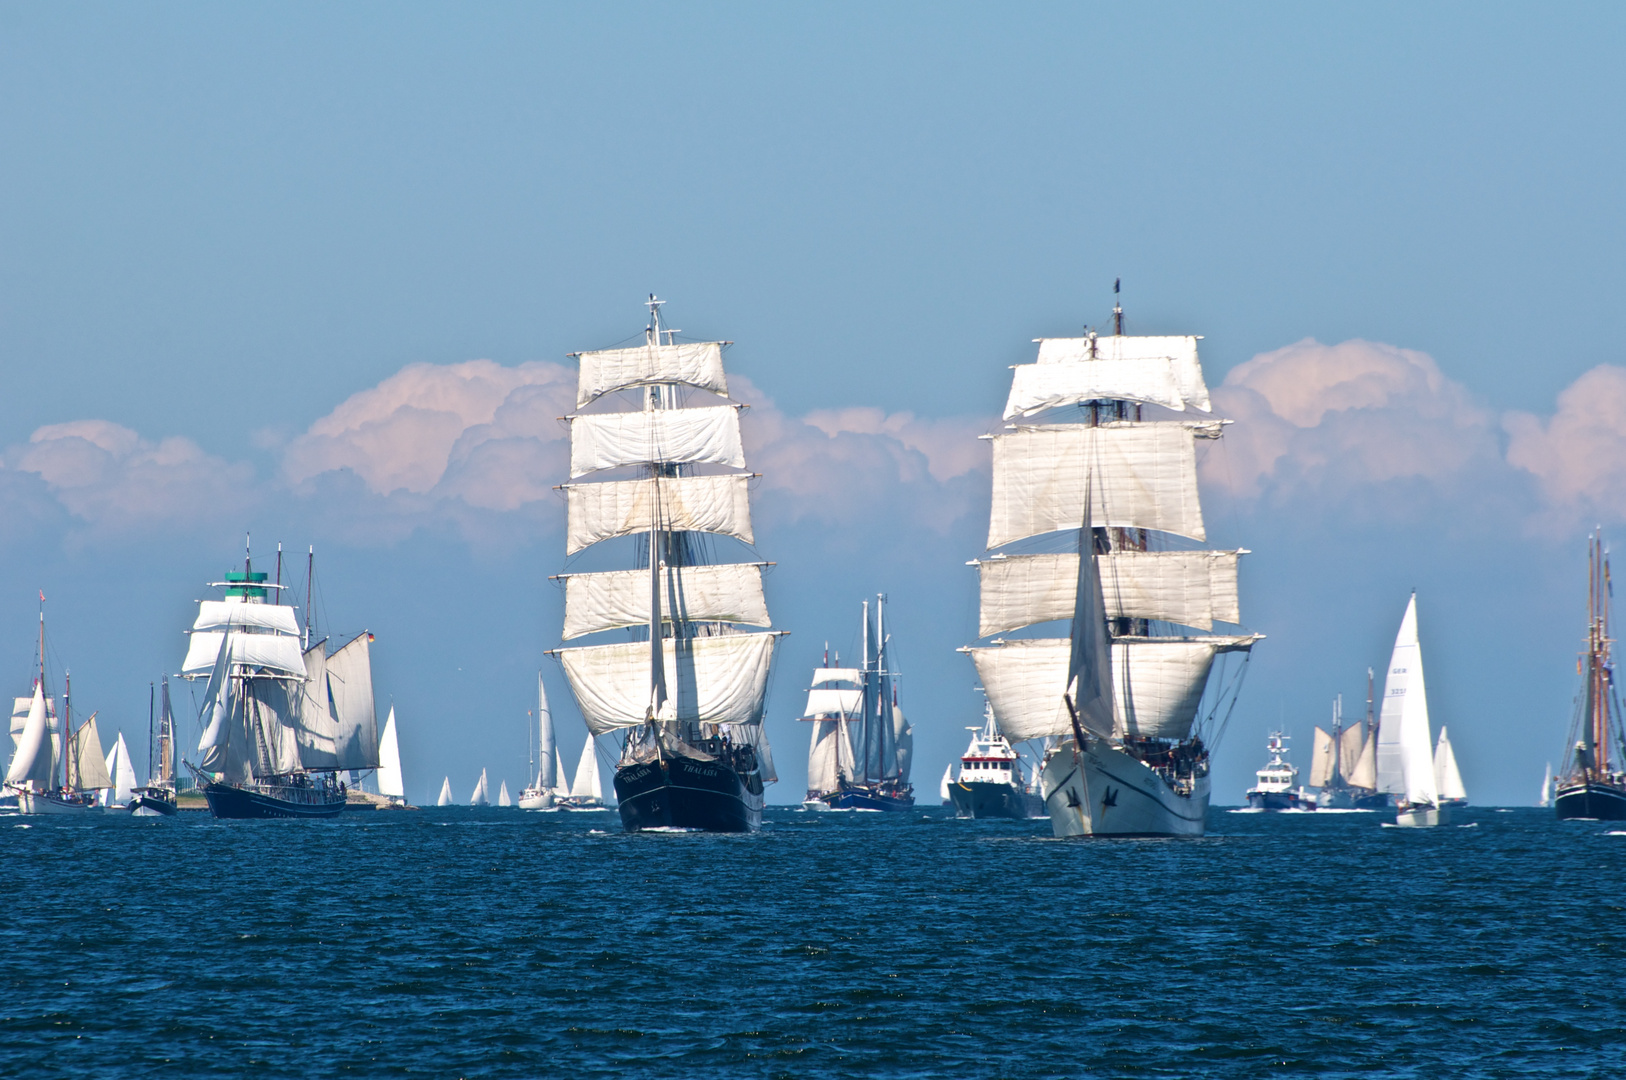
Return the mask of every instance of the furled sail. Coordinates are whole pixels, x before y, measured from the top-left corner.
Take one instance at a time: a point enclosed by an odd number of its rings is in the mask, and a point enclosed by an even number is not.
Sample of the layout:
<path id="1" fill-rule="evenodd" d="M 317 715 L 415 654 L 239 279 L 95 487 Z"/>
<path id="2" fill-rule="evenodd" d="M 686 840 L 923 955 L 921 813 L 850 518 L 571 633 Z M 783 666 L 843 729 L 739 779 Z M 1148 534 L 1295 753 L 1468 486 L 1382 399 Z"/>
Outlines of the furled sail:
<path id="1" fill-rule="evenodd" d="M 762 584 L 762 564 L 754 563 L 663 567 L 662 618 L 667 621 L 690 622 L 720 621 L 764 627 L 771 625 Z M 649 624 L 651 587 L 648 569 L 566 575 L 566 604 L 563 637 L 567 640 L 598 631 Z"/>
<path id="2" fill-rule="evenodd" d="M 652 344 L 630 348 L 584 352 L 579 354 L 580 366 L 577 407 L 581 408 L 605 393 L 655 383 L 680 383 L 724 395 L 728 392 L 721 356 L 722 341 L 658 345 Z"/>
<path id="3" fill-rule="evenodd" d="M 1315 732 L 1308 786 L 1320 788 L 1327 786 L 1331 783 L 1334 773 L 1334 753 L 1335 741 L 1330 733 L 1317 726 Z"/>
<path id="4" fill-rule="evenodd" d="M 749 475 L 728 475 L 673 477 L 565 485 L 567 496 L 567 554 L 574 554 L 596 542 L 650 530 L 657 502 L 660 528 L 671 531 L 701 531 L 731 536 L 754 544 L 748 497 Z"/>
<path id="5" fill-rule="evenodd" d="M 1442 725 L 1434 756 L 1434 765 L 1437 791 L 1442 800 L 1463 800 L 1467 797 L 1451 744 L 1448 738 L 1446 727 Z"/>
<path id="6" fill-rule="evenodd" d="M 737 405 L 724 405 L 682 409 L 667 409 L 575 415 L 571 417 L 571 478 L 599 470 L 637 464 L 710 463 L 743 469 L 744 464 Z"/>
<path id="7" fill-rule="evenodd" d="M 993 437 L 993 490 L 988 549 L 995 549 L 1017 540 L 1049 532 L 1076 529 L 1083 516 L 1087 483 L 1092 491 L 1091 518 L 1093 525 L 1155 529 L 1204 541 L 1206 537 L 1197 490 L 1193 428 L 1177 423 L 1119 423 L 1100 426 L 1062 425 L 1027 427 Z"/>
<path id="8" fill-rule="evenodd" d="M 1366 748 L 1363 728 L 1358 724 L 1353 724 L 1339 732 L 1338 771 L 1344 782 L 1353 786 L 1371 788 L 1375 786 L 1374 782 L 1361 783 L 1354 778 Z"/>
<path id="9" fill-rule="evenodd" d="M 1145 552 L 1126 550 L 1096 556 L 1106 612 L 1108 618 L 1156 619 L 1207 630 L 1214 622 L 1239 623 L 1237 572 L 1238 551 L 1183 551 Z M 1077 553 L 1062 553 L 1008 556 L 979 561 L 980 593 L 979 636 L 986 637 L 1041 622 L 1071 617 L 1077 576 Z"/>
<path id="10" fill-rule="evenodd" d="M 281 634 L 241 632 L 231 632 L 231 663 L 264 670 L 275 674 L 304 678 L 306 674 L 299 637 Z M 224 636 L 224 631 L 198 631 L 192 633 L 182 671 L 186 675 L 200 675 L 213 669 Z M 242 605 L 246 608 L 270 605 Z"/>
<path id="11" fill-rule="evenodd" d="M 729 635 L 662 640 L 666 686 L 678 720 L 752 725 L 761 721 L 767 682 L 776 634 L 733 634 Z M 559 655 L 589 730 L 596 734 L 645 724 L 650 698 L 650 643 L 627 642 L 560 650 Z"/>
<path id="12" fill-rule="evenodd" d="M 1211 409 L 1209 395 L 1200 369 L 1195 337 L 1145 337 L 1115 336 L 1041 340 L 1037 364 L 1015 366 L 1012 389 L 1003 415 L 1006 420 L 1030 416 L 1047 409 L 1094 400 L 1127 400 L 1182 411 L 1189 407 L 1206 413 Z"/>
<path id="13" fill-rule="evenodd" d="M 389 711 L 379 743 L 379 764 L 376 775 L 379 793 L 385 796 L 405 799 L 404 779 L 402 771 L 394 710 L 392 705 Z"/>
<path id="14" fill-rule="evenodd" d="M 558 779 L 558 773 L 554 767 L 557 754 L 556 741 L 550 708 L 540 670 L 538 676 L 538 772 L 534 786 L 543 791 L 554 789 Z"/>
<path id="15" fill-rule="evenodd" d="M 35 692 L 29 707 L 6 778 L 8 783 L 19 785 L 32 783 L 36 788 L 45 789 L 54 785 L 55 764 L 48 724 L 46 699 L 40 686 L 36 684 Z"/>

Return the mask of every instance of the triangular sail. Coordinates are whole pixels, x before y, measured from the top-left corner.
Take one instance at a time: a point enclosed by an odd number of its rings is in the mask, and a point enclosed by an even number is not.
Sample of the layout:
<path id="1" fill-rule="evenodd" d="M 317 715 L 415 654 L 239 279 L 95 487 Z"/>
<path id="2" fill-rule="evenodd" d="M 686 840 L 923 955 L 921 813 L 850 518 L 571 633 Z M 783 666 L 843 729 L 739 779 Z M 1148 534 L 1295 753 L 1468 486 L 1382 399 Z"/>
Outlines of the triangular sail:
<path id="1" fill-rule="evenodd" d="M 1326 787 L 1332 780 L 1334 773 L 1334 741 L 1330 733 L 1317 726 L 1315 732 L 1310 774 L 1308 780 L 1309 787 Z"/>
<path id="2" fill-rule="evenodd" d="M 37 683 L 6 779 L 8 783 L 19 785 L 32 784 L 41 790 L 52 786 L 55 770 L 55 764 L 48 727 L 46 700 L 41 686 Z"/>
<path id="3" fill-rule="evenodd" d="M 394 710 L 392 705 L 389 711 L 379 745 L 379 765 L 376 776 L 379 793 L 387 797 L 404 798 L 404 778 L 402 772 Z"/>
<path id="4" fill-rule="evenodd" d="M 437 800 L 437 806 L 444 807 L 452 804 L 453 799 L 452 791 L 450 786 L 449 777 L 443 778 L 443 785 Z"/>
<path id="5" fill-rule="evenodd" d="M 537 682 L 538 702 L 538 761 L 539 769 L 534 786 L 540 790 L 551 790 L 556 786 L 558 774 L 556 767 L 557 753 L 555 736 L 550 707 L 540 671 Z"/>
<path id="6" fill-rule="evenodd" d="M 107 767 L 107 756 L 103 750 L 94 713 L 70 738 L 69 771 L 69 786 L 81 791 L 88 791 L 114 787 L 114 781 Z"/>
<path id="7" fill-rule="evenodd" d="M 1467 798 L 1452 746 L 1449 740 L 1446 727 L 1442 725 L 1434 754 L 1434 770 L 1439 797 L 1444 800 L 1463 800 Z"/>
<path id="8" fill-rule="evenodd" d="M 1355 774 L 1366 747 L 1363 728 L 1357 723 L 1345 728 L 1339 733 L 1337 753 L 1338 767 L 1338 775 L 1347 785 L 1370 788 L 1375 786 L 1373 782 L 1361 783 L 1355 779 Z"/>
<path id="9" fill-rule="evenodd" d="M 1376 756 L 1378 741 L 1375 737 L 1364 741 L 1353 769 L 1348 775 L 1348 783 L 1353 787 L 1374 791 L 1377 789 Z"/>
<path id="10" fill-rule="evenodd" d="M 601 798 L 602 790 L 598 777 L 598 764 L 594 738 L 590 735 L 584 744 L 570 791 L 571 796 L 583 798 Z"/>
<path id="11" fill-rule="evenodd" d="M 1415 592 L 1409 600 L 1396 640 L 1387 676 L 1379 730 L 1378 771 L 1381 790 L 1400 795 L 1408 805 L 1437 805 L 1439 799 L 1435 778 L 1425 685 L 1417 627 Z"/>
<path id="12" fill-rule="evenodd" d="M 487 771 L 482 769 L 479 779 L 471 796 L 470 805 L 475 806 L 489 806 L 489 798 L 487 788 Z"/>
<path id="13" fill-rule="evenodd" d="M 568 775 L 561 753 L 556 746 L 554 756 L 556 781 L 552 789 L 555 795 L 559 797 L 568 796 L 571 792 L 567 781 Z"/>
<path id="14" fill-rule="evenodd" d="M 1090 493 L 1092 485 L 1087 483 L 1081 525 L 1078 531 L 1078 564 L 1070 639 L 1067 690 L 1072 712 L 1083 729 L 1102 737 L 1110 737 L 1115 729 L 1111 637 L 1106 624 L 1105 607 L 1094 549 Z"/>
<path id="15" fill-rule="evenodd" d="M 497 804 L 500 807 L 511 807 L 513 803 L 506 784 L 506 780 L 503 780 L 500 785 L 499 794 Z"/>
<path id="16" fill-rule="evenodd" d="M 947 802 L 950 798 L 950 785 L 952 777 L 952 763 L 945 767 L 945 771 L 941 780 L 939 794 L 941 799 Z"/>

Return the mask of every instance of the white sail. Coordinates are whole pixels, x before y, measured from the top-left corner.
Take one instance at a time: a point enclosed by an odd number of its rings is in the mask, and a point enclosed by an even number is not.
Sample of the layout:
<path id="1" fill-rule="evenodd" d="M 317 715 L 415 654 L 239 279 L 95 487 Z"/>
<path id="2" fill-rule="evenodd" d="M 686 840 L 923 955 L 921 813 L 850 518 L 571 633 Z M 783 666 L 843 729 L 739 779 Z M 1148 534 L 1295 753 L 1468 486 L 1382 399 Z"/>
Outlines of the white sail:
<path id="1" fill-rule="evenodd" d="M 743 469 L 744 460 L 737 406 L 724 405 L 682 409 L 667 409 L 575 415 L 569 418 L 571 435 L 571 459 L 570 474 L 573 479 L 590 472 L 628 465 L 657 463 L 709 463 Z"/>
<path id="2" fill-rule="evenodd" d="M 22 785 L 31 783 L 40 790 L 54 786 L 55 763 L 47 720 L 46 700 L 41 687 L 37 684 L 6 778 L 8 783 Z"/>
<path id="3" fill-rule="evenodd" d="M 1093 474 L 1092 525 L 1155 529 L 1201 540 L 1206 538 L 1196 484 L 1194 428 L 1177 423 L 1120 423 L 1101 426 L 1061 425 L 1023 428 L 993 437 L 993 491 L 988 548 L 992 550 L 1021 539 L 1053 531 L 1076 530 L 1083 516 L 1086 487 Z"/>
<path id="4" fill-rule="evenodd" d="M 94 713 L 70 738 L 69 770 L 68 777 L 70 786 L 82 792 L 114 787 L 114 781 L 107 766 L 107 756 L 103 750 L 95 717 Z"/>
<path id="5" fill-rule="evenodd" d="M 299 638 L 280 634 L 239 632 L 231 632 L 231 663 L 253 668 L 262 668 L 275 674 L 294 676 L 303 679 L 306 675 Z M 200 675 L 212 669 L 219 654 L 224 631 L 201 631 L 192 633 L 182 671 L 186 675 Z"/>
<path id="6" fill-rule="evenodd" d="M 582 407 L 606 393 L 654 383 L 681 383 L 723 395 L 728 393 L 721 355 L 722 342 L 702 342 L 658 345 L 649 344 L 632 348 L 590 351 L 579 354 L 580 364 L 577 407 Z"/>
<path id="7" fill-rule="evenodd" d="M 1540 795 L 1537 805 L 1543 808 L 1549 807 L 1552 795 L 1553 783 L 1552 767 L 1550 762 L 1547 762 Z"/>
<path id="8" fill-rule="evenodd" d="M 913 729 L 907 722 L 902 709 L 894 705 L 892 709 L 893 736 L 896 764 L 896 776 L 901 784 L 908 784 L 912 765 Z"/>
<path id="9" fill-rule="evenodd" d="M 1253 635 L 1187 638 L 1115 640 L 1112 645 L 1114 702 L 1118 729 L 1112 734 L 1183 740 L 1191 730 L 1214 657 L 1221 652 L 1245 650 L 1257 640 Z M 1001 645 L 969 649 L 1003 735 L 1012 742 L 1055 735 L 1071 735 L 1071 720 L 1060 697 L 1065 686 L 1070 640 L 1042 638 L 1007 641 Z"/>
<path id="10" fill-rule="evenodd" d="M 1215 620 L 1239 624 L 1237 568 L 1240 551 L 1199 551 L 1165 552 L 1121 551 L 1097 556 L 1107 618 L 1154 619 L 1209 630 Z M 980 592 L 979 637 L 987 637 L 1040 622 L 1071 618 L 1077 574 L 1077 553 L 1063 553 L 1005 556 L 979 561 Z"/>
<path id="11" fill-rule="evenodd" d="M 245 783 L 253 779 L 248 731 L 244 728 L 242 703 L 231 694 L 231 640 L 237 636 L 229 631 L 217 649 L 217 654 L 205 692 L 200 722 L 204 729 L 198 745 L 202 769 L 230 782 Z"/>
<path id="12" fill-rule="evenodd" d="M 1376 766 L 1377 738 L 1364 740 L 1352 771 L 1347 774 L 1347 782 L 1354 787 L 1375 791 L 1378 785 Z"/>
<path id="13" fill-rule="evenodd" d="M 728 563 L 712 565 L 668 567 L 663 570 L 662 616 L 664 621 L 693 622 L 719 621 L 763 627 L 770 626 L 759 563 Z M 567 640 L 604 630 L 649 624 L 651 587 L 648 569 L 566 575 L 566 602 L 563 637 Z"/>
<path id="14" fill-rule="evenodd" d="M 1401 795 L 1404 803 L 1418 806 L 1437 805 L 1439 800 L 1435 778 L 1425 684 L 1417 627 L 1416 598 L 1414 593 L 1409 600 L 1396 640 L 1385 682 L 1385 690 L 1380 720 L 1377 768 L 1381 790 Z"/>
<path id="15" fill-rule="evenodd" d="M 1209 395 L 1199 365 L 1195 337 L 1116 337 L 1041 339 L 1038 364 L 1015 366 L 1012 389 L 1003 415 L 1006 420 L 1032 415 L 1046 409 L 1094 400 L 1116 399 L 1158 405 L 1180 412 L 1189 407 L 1205 412 L 1210 411 Z"/>
<path id="16" fill-rule="evenodd" d="M 1343 729 L 1339 735 L 1338 760 L 1338 773 L 1344 782 L 1353 786 L 1371 788 L 1375 786 L 1375 782 L 1358 783 L 1354 777 L 1365 750 L 1364 729 L 1357 723 Z"/>
<path id="17" fill-rule="evenodd" d="M 711 723 L 754 724 L 761 720 L 775 634 L 734 634 L 663 641 L 665 683 L 677 720 Z M 595 734 L 645 724 L 650 700 L 650 644 L 643 641 L 560 650 L 559 655 L 589 730 Z"/>
<path id="18" fill-rule="evenodd" d="M 470 799 L 470 806 L 481 807 L 489 805 L 489 798 L 487 788 L 487 771 L 483 768 Z"/>
<path id="19" fill-rule="evenodd" d="M 569 794 L 576 797 L 602 798 L 602 789 L 598 775 L 598 765 L 595 739 L 590 735 L 584 744 Z"/>
<path id="20" fill-rule="evenodd" d="M 297 736 L 298 726 L 299 688 L 282 679 L 253 678 L 242 681 L 246 693 L 241 704 L 245 728 L 250 734 L 252 748 L 252 771 L 256 777 L 282 776 L 300 771 L 302 767 Z"/>
<path id="21" fill-rule="evenodd" d="M 499 794 L 497 804 L 500 807 L 512 807 L 513 803 L 506 785 L 506 780 L 503 780 L 500 785 Z"/>
<path id="22" fill-rule="evenodd" d="M 568 775 L 561 753 L 556 747 L 554 756 L 556 781 L 552 789 L 555 796 L 568 796 L 570 792 L 568 781 Z"/>
<path id="23" fill-rule="evenodd" d="M 648 531 L 658 501 L 660 527 L 667 530 L 712 532 L 754 543 L 748 497 L 749 476 L 736 474 L 634 480 L 564 485 L 567 496 L 567 554 L 574 554 L 602 540 Z"/>
<path id="24" fill-rule="evenodd" d="M 376 775 L 379 794 L 389 797 L 404 799 L 404 779 L 402 771 L 394 710 L 392 705 L 389 711 L 379 745 L 379 764 Z"/>
<path id="25" fill-rule="evenodd" d="M 555 788 L 559 774 L 555 768 L 557 753 L 555 736 L 550 708 L 540 670 L 537 681 L 538 697 L 538 772 L 535 783 L 537 789 L 545 791 Z"/>
<path id="26" fill-rule="evenodd" d="M 1442 800 L 1463 800 L 1467 798 L 1452 746 L 1448 738 L 1446 727 L 1442 725 L 1434 754 L 1434 768 L 1437 792 Z"/>
<path id="27" fill-rule="evenodd" d="M 128 747 L 121 732 L 118 736 L 113 749 L 107 756 L 105 767 L 112 780 L 112 786 L 105 790 L 104 806 L 125 807 L 131 803 L 138 783 Z"/>
<path id="28" fill-rule="evenodd" d="M 816 687 L 809 691 L 806 708 L 804 715 L 808 717 L 831 717 L 854 718 L 862 714 L 864 691 L 859 689 Z"/>
<path id="29" fill-rule="evenodd" d="M 945 771 L 941 780 L 939 794 L 941 799 L 946 803 L 950 800 L 950 785 L 952 777 L 952 763 L 945 767 Z"/>
<path id="30" fill-rule="evenodd" d="M 299 636 L 300 632 L 293 608 L 289 606 L 263 603 L 246 603 L 239 600 L 216 601 L 207 600 L 200 602 L 198 615 L 193 625 L 193 631 L 222 631 L 228 628 L 239 629 L 251 628 L 264 629 L 295 637 Z"/>
<path id="31" fill-rule="evenodd" d="M 863 678 L 862 673 L 859 669 L 851 668 L 820 668 L 815 670 L 811 683 L 814 688 L 834 682 L 844 682 L 861 683 Z"/>
<path id="32" fill-rule="evenodd" d="M 443 779 L 443 785 L 437 800 L 437 806 L 444 807 L 452 804 L 453 798 L 448 776 Z"/>
<path id="33" fill-rule="evenodd" d="M 336 767 L 341 770 L 375 769 L 378 764 L 378 741 L 370 659 L 371 634 L 363 633 L 326 658 L 326 675 L 336 732 L 335 739 Z"/>
<path id="34" fill-rule="evenodd" d="M 1314 745 L 1308 782 L 1309 786 L 1318 788 L 1327 786 L 1332 780 L 1334 773 L 1334 740 L 1331 734 L 1318 726 L 1315 728 Z"/>
<path id="35" fill-rule="evenodd" d="M 336 770 L 338 766 L 337 743 L 337 726 L 331 714 L 325 642 L 319 642 L 302 653 L 307 678 L 299 686 L 296 735 L 299 743 L 302 766 L 310 770 Z"/>
<path id="36" fill-rule="evenodd" d="M 841 755 L 839 745 L 842 723 L 834 720 L 817 720 L 812 723 L 809 754 L 807 789 L 811 792 L 823 793 L 834 790 L 838 787 L 841 776 Z"/>

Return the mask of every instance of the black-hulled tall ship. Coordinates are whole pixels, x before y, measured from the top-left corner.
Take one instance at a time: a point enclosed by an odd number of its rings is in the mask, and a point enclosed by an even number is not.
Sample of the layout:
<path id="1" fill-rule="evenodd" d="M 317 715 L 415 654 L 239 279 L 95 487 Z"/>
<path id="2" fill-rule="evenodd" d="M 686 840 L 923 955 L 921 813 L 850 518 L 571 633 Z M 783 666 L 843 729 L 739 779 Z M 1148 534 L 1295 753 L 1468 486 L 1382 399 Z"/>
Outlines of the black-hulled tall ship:
<path id="1" fill-rule="evenodd" d="M 898 704 L 897 673 L 889 668 L 890 653 L 884 620 L 885 594 L 878 595 L 873 618 L 868 600 L 864 602 L 861 627 L 861 667 L 850 668 L 825 666 L 815 671 L 804 720 L 814 723 L 810 744 L 806 809 L 893 811 L 910 809 L 915 803 L 910 779 L 913 732 Z"/>
<path id="2" fill-rule="evenodd" d="M 1038 767 L 1033 767 L 1031 779 L 1019 755 L 999 731 L 990 706 L 985 706 L 985 723 L 980 727 L 968 728 L 973 734 L 966 752 L 961 756 L 959 776 L 948 784 L 949 795 L 958 817 L 1020 819 L 1044 816 L 1045 810 L 1039 786 Z"/>
<path id="3" fill-rule="evenodd" d="M 720 341 L 681 343 L 661 323 L 661 300 L 649 297 L 650 321 L 639 346 L 581 353 L 576 412 L 570 418 L 571 482 L 567 484 L 567 556 L 616 538 L 632 536 L 633 568 L 559 575 L 565 582 L 564 640 L 606 634 L 608 642 L 555 649 L 591 735 L 622 739 L 613 783 L 624 827 L 629 831 L 660 829 L 730 832 L 754 830 L 761 824 L 766 785 L 776 779 L 762 720 L 777 631 L 753 634 L 744 627 L 770 627 L 759 561 L 722 561 L 717 549 L 730 541 L 754 544 L 739 415 L 746 406 L 729 399 Z"/>
<path id="4" fill-rule="evenodd" d="M 132 816 L 170 816 L 178 812 L 178 800 L 176 787 L 175 748 L 173 715 L 168 681 L 166 676 L 162 681 L 161 708 L 154 713 L 150 707 L 149 728 L 149 742 L 148 785 L 136 790 L 130 805 Z"/>
<path id="5" fill-rule="evenodd" d="M 182 677 L 208 679 L 201 715 L 200 763 L 191 767 L 213 815 L 220 818 L 309 818 L 334 816 L 345 810 L 347 789 L 341 774 L 378 768 L 378 741 L 370 663 L 370 634 L 364 632 L 330 654 L 326 639 L 309 642 L 309 615 L 303 635 L 293 606 L 273 602 L 283 590 L 280 553 L 275 583 L 246 557 L 243 570 L 211 585 L 224 590 L 224 599 L 199 603 Z"/>
<path id="6" fill-rule="evenodd" d="M 1614 687 L 1609 622 L 1611 594 L 1608 555 L 1598 534 L 1589 537 L 1588 634 L 1586 651 L 1581 655 L 1583 680 L 1572 727 L 1569 752 L 1564 769 L 1556 781 L 1553 803 L 1559 819 L 1626 820 L 1626 774 L 1612 754 L 1626 754 L 1619 700 Z"/>
<path id="7" fill-rule="evenodd" d="M 71 815 L 98 809 L 97 792 L 114 784 L 107 770 L 94 713 L 78 728 L 73 727 L 68 682 L 65 676 L 62 715 L 59 723 L 53 696 L 47 691 L 44 604 L 42 593 L 37 658 L 31 696 L 16 698 L 10 727 L 15 749 L 5 777 L 5 791 L 16 798 L 20 814 Z"/>

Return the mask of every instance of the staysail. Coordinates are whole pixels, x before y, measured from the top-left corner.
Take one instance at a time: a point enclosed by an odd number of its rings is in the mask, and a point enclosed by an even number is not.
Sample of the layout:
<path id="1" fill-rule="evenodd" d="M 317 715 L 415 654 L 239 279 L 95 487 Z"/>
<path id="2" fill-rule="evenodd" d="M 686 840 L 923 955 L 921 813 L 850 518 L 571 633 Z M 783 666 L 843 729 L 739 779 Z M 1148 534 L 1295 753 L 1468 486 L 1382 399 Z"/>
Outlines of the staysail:
<path id="1" fill-rule="evenodd" d="M 557 755 L 556 742 L 550 708 L 540 672 L 538 672 L 537 686 L 538 696 L 538 771 L 534 787 L 545 792 L 556 787 L 558 773 L 555 766 Z"/>
<path id="2" fill-rule="evenodd" d="M 394 709 L 392 705 L 389 711 L 379 743 L 379 764 L 376 775 L 376 779 L 380 794 L 389 797 L 404 799 L 405 795 Z"/>
<path id="3" fill-rule="evenodd" d="M 1440 798 L 1444 800 L 1463 800 L 1467 798 L 1452 746 L 1449 740 L 1446 727 L 1442 725 L 1434 755 L 1434 769 L 1437 789 Z"/>

